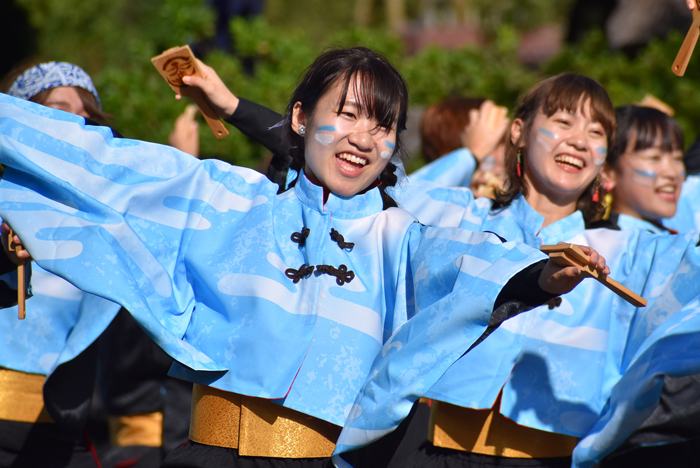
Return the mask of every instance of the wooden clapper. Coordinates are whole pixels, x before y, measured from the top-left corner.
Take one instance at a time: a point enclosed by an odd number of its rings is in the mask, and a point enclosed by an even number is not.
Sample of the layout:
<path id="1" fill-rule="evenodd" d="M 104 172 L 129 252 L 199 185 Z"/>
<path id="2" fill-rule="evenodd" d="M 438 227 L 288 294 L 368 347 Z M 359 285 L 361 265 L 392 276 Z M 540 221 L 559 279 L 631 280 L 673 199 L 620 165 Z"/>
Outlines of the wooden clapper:
<path id="1" fill-rule="evenodd" d="M 18 319 L 25 319 L 26 315 L 26 290 L 24 261 L 21 261 L 17 268 L 18 280 L 17 286 L 18 300 Z M 18 253 L 22 251 L 22 247 L 13 242 L 14 232 L 10 229 L 7 242 L 8 250 Z"/>
<path id="2" fill-rule="evenodd" d="M 680 49 L 672 66 L 672 71 L 678 76 L 683 76 L 688 65 L 689 61 L 700 35 L 700 0 L 696 0 L 692 13 L 693 17 L 693 22 Z"/>
<path id="3" fill-rule="evenodd" d="M 186 45 L 181 47 L 175 47 L 167 50 L 160 55 L 152 58 L 151 61 L 155 67 L 174 91 L 178 94 L 190 97 L 194 100 L 217 139 L 223 138 L 229 134 L 227 128 L 215 114 L 202 92 L 197 88 L 189 87 L 182 82 L 182 77 L 193 75 L 202 77 L 202 73 L 189 46 Z"/>
<path id="4" fill-rule="evenodd" d="M 559 244 L 555 245 L 543 245 L 540 250 L 549 255 L 550 259 L 561 266 L 578 266 L 587 275 L 596 279 L 606 287 L 636 307 L 643 307 L 647 305 L 647 301 L 618 282 L 589 265 L 589 256 L 584 253 L 577 245 L 571 244 Z"/>

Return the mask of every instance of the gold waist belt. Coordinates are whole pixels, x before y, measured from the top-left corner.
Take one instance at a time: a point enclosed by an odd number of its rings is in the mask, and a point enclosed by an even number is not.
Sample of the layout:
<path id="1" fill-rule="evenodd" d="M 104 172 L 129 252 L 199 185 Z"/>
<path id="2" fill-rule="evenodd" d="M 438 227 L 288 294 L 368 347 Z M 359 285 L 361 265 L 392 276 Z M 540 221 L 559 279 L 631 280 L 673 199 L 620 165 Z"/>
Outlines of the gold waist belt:
<path id="1" fill-rule="evenodd" d="M 538 430 L 520 425 L 493 410 L 478 410 L 456 406 L 448 403 L 433 401 L 430 432 L 433 444 L 440 447 L 481 454 L 512 458 L 547 458 L 571 456 L 574 448 L 580 440 L 575 437 Z"/>
<path id="2" fill-rule="evenodd" d="M 116 417 L 110 417 L 108 421 L 110 438 L 112 445 L 120 447 L 135 446 L 162 447 L 163 415 L 162 411 L 148 414 L 127 415 Z"/>
<path id="3" fill-rule="evenodd" d="M 42 389 L 47 376 L 36 374 L 30 374 L 0 367 L 0 420 L 33 423 L 53 423 L 44 406 Z"/>
<path id="4" fill-rule="evenodd" d="M 341 429 L 340 427 L 282 406 L 276 404 L 268 400 L 223 391 L 194 383 L 191 424 L 189 437 L 192 441 L 208 445 L 238 449 L 241 456 L 250 456 L 284 458 L 322 458 L 331 456 Z"/>

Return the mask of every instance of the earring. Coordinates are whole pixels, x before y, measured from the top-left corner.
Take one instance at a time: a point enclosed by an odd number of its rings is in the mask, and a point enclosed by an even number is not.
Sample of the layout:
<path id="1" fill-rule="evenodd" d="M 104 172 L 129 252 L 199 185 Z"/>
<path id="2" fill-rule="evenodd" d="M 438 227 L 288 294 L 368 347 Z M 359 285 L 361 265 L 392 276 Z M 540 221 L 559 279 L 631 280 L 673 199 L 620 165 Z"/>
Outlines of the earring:
<path id="1" fill-rule="evenodd" d="M 602 185 L 599 179 L 597 177 L 594 182 L 595 191 L 592 197 L 592 201 L 595 203 L 599 203 L 600 201 L 600 194 L 599 192 Z"/>
<path id="2" fill-rule="evenodd" d="M 303 137 L 304 137 L 306 133 L 306 129 L 305 125 L 300 125 L 298 131 L 299 135 Z"/>
<path id="3" fill-rule="evenodd" d="M 517 164 L 516 168 L 518 177 L 522 177 L 521 166 L 522 152 L 522 148 L 518 148 L 516 155 L 517 157 Z"/>

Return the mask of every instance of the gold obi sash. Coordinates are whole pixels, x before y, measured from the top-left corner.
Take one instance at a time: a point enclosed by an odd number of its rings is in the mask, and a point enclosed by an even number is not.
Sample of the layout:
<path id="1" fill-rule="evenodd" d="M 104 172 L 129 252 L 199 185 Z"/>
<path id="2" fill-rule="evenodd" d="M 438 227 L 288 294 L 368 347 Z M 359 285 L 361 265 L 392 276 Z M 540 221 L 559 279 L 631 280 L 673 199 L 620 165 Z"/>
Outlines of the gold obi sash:
<path id="1" fill-rule="evenodd" d="M 203 444 L 238 449 L 240 455 L 247 456 L 286 458 L 322 458 L 331 456 L 340 433 L 341 427 L 282 406 L 266 400 L 223 391 L 203 385 L 194 384 L 191 422 L 189 438 L 193 441 Z"/>
<path id="2" fill-rule="evenodd" d="M 113 446 L 123 447 L 130 446 L 139 446 L 162 447 L 163 417 L 162 411 L 148 414 L 128 415 L 116 417 L 110 417 L 108 421 L 110 440 Z"/>
<path id="3" fill-rule="evenodd" d="M 0 420 L 4 420 L 31 423 L 52 423 L 53 421 L 45 409 L 43 399 L 43 386 L 46 379 L 44 375 L 26 373 L 0 367 Z"/>
<path id="4" fill-rule="evenodd" d="M 580 439 L 571 436 L 543 431 L 520 425 L 502 415 L 496 409 L 480 410 L 471 409 L 433 400 L 431 409 L 430 439 L 435 446 L 485 455 L 513 458 L 550 458 L 571 456 L 574 448 Z"/>

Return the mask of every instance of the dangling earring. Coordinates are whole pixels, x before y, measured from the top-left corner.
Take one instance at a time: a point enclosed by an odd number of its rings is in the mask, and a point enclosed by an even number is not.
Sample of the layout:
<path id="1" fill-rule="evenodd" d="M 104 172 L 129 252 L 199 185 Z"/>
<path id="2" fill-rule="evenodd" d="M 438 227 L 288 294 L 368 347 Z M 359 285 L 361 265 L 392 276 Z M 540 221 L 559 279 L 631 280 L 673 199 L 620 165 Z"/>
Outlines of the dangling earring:
<path id="1" fill-rule="evenodd" d="M 594 183 L 595 189 L 595 191 L 592 197 L 592 201 L 595 203 L 599 203 L 600 202 L 600 198 L 599 191 L 601 184 L 598 178 L 597 177 Z"/>
<path id="2" fill-rule="evenodd" d="M 522 177 L 521 167 L 522 151 L 522 147 L 518 148 L 516 155 L 517 157 L 517 164 L 516 168 L 518 177 Z"/>
<path id="3" fill-rule="evenodd" d="M 306 129 L 305 125 L 300 125 L 298 131 L 299 135 L 303 137 L 304 137 L 306 133 Z"/>

